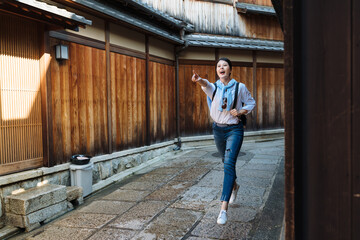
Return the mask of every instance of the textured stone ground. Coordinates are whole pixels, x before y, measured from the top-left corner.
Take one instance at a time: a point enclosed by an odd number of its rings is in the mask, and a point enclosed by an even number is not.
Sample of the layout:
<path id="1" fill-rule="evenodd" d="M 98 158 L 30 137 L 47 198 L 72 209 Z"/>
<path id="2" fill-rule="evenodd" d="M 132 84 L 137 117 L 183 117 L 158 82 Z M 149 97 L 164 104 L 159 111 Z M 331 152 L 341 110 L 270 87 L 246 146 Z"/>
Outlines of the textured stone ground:
<path id="1" fill-rule="evenodd" d="M 137 240 L 144 239 L 164 239 L 168 240 L 177 239 L 202 240 L 207 239 L 278 239 L 280 233 L 283 216 L 283 188 L 284 140 L 279 140 L 261 142 L 244 142 L 237 164 L 237 175 L 240 188 L 236 202 L 230 206 L 228 213 L 229 219 L 227 225 L 221 226 L 216 224 L 216 220 L 220 207 L 219 199 L 221 192 L 223 176 L 222 163 L 214 146 L 199 147 L 185 150 L 185 153 L 163 162 L 159 165 L 143 171 L 141 175 L 133 176 L 98 193 L 85 201 L 84 205 L 54 221 L 32 232 L 11 238 L 15 240 L 22 239 L 44 240 L 49 239 L 60 240 L 64 239 L 68 240 L 73 239 L 79 240 L 86 239 L 97 240 L 130 239 Z"/>

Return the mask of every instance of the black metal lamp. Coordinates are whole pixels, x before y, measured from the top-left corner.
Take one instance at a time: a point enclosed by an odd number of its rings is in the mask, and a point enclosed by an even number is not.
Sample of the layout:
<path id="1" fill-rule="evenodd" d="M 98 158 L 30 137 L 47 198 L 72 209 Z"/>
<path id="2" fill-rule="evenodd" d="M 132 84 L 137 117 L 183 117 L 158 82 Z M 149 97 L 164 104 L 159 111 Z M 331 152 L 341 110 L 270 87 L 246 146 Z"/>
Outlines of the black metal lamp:
<path id="1" fill-rule="evenodd" d="M 55 46 L 55 58 L 58 60 L 65 60 L 69 59 L 68 48 L 68 47 L 69 46 L 60 44 Z"/>

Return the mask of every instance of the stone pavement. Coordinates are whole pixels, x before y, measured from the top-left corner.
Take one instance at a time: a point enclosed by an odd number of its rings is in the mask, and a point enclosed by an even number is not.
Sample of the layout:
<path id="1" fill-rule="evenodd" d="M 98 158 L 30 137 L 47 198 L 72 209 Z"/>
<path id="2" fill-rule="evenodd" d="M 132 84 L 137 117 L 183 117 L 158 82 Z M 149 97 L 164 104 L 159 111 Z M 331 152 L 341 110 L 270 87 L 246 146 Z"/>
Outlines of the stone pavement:
<path id="1" fill-rule="evenodd" d="M 249 142 L 244 142 L 237 163 L 237 180 L 240 186 L 236 202 L 229 207 L 227 224 L 222 226 L 215 224 L 220 208 L 220 199 L 223 176 L 223 165 L 214 145 L 201 147 L 186 147 L 172 158 L 143 170 L 138 174 L 130 177 L 103 190 L 86 199 L 84 204 L 73 211 L 38 229 L 26 234 L 24 233 L 10 239 L 16 240 L 23 239 L 40 240 L 51 239 L 58 240 L 65 239 L 88 240 L 137 239 L 186 239 L 193 240 L 216 239 L 279 239 L 283 221 L 284 201 L 283 191 L 284 185 L 284 140 Z"/>

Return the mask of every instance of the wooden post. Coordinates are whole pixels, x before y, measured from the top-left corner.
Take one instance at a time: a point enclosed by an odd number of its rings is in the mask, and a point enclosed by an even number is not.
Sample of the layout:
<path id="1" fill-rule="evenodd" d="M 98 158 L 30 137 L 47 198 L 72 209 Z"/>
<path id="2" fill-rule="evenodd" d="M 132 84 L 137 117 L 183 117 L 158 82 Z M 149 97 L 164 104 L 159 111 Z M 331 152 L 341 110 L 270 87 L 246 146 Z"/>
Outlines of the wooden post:
<path id="1" fill-rule="evenodd" d="M 108 129 L 108 153 L 112 153 L 113 149 L 112 144 L 112 116 L 111 111 L 112 113 L 111 102 L 111 73 L 110 52 L 110 35 L 109 22 L 105 22 L 105 43 L 106 63 L 106 71 L 107 91 L 107 115 L 108 123 L 107 121 Z"/>
<path id="2" fill-rule="evenodd" d="M 254 99 L 256 100 L 257 94 L 257 53 L 256 51 L 252 51 L 253 61 L 253 90 L 252 94 Z M 255 129 L 259 129 L 259 127 L 257 123 L 257 111 L 253 111 L 252 113 L 253 121 L 252 127 Z"/>
<path id="3" fill-rule="evenodd" d="M 42 129 L 43 155 L 43 165 L 49 167 L 54 166 L 56 163 L 53 157 L 53 136 L 52 129 L 53 131 L 52 112 L 52 99 L 51 88 L 52 90 L 51 77 L 50 64 L 51 60 L 50 51 L 50 45 L 49 32 L 44 24 L 42 27 L 39 27 L 39 37 L 41 42 L 40 55 L 40 77 L 41 105 Z"/>
<path id="4" fill-rule="evenodd" d="M 219 79 L 218 75 L 217 74 L 217 70 L 216 72 L 217 67 L 216 64 L 219 59 L 219 48 L 215 48 L 215 81 L 216 83 L 217 79 Z"/>
<path id="5" fill-rule="evenodd" d="M 285 103 L 285 159 L 286 157 L 285 166 L 285 214 L 284 212 L 285 220 L 285 240 L 291 240 L 295 239 L 295 221 L 294 210 L 295 206 L 294 171 L 294 93 L 293 85 L 294 81 L 293 70 L 294 69 L 293 52 L 294 38 L 293 34 L 294 30 L 293 11 L 293 1 L 285 1 L 284 4 L 284 55 L 284 81 Z"/>
<path id="6" fill-rule="evenodd" d="M 150 59 L 149 52 L 149 36 L 147 35 L 145 35 L 145 43 L 146 61 L 146 145 L 149 146 L 150 144 L 150 103 L 149 80 L 149 71 L 150 73 L 149 64 Z"/>

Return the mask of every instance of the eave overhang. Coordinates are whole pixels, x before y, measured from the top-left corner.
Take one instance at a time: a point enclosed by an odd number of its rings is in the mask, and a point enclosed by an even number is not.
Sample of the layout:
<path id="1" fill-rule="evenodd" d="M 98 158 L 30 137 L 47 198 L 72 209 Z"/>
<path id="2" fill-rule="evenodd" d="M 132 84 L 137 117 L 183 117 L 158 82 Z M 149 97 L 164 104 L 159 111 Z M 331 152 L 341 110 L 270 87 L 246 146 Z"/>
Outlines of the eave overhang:
<path id="1" fill-rule="evenodd" d="M 276 16 L 276 13 L 274 8 L 269 6 L 265 6 L 252 4 L 244 3 L 237 2 L 236 5 L 237 10 L 239 13 L 250 14 L 259 14 L 263 15 Z"/>
<path id="2" fill-rule="evenodd" d="M 199 47 L 225 48 L 240 49 L 252 50 L 269 51 L 275 51 L 280 52 L 284 51 L 284 43 L 281 41 L 269 40 L 257 39 L 238 37 L 232 37 L 211 35 L 199 34 L 192 34 L 184 36 L 188 44 L 188 46 Z"/>
<path id="3" fill-rule="evenodd" d="M 175 28 L 179 30 L 183 29 L 187 32 L 193 33 L 194 31 L 194 26 L 191 24 L 182 20 L 177 19 L 167 14 L 152 7 L 147 4 L 140 1 L 134 0 L 115 0 L 118 2 L 124 4 L 131 5 L 133 8 L 141 10 L 152 18 L 155 18 L 171 27 Z"/>
<path id="4" fill-rule="evenodd" d="M 146 31 L 162 37 L 171 41 L 175 42 L 182 45 L 185 41 L 180 38 L 180 33 L 173 33 L 157 26 L 149 22 L 132 15 L 120 9 L 115 9 L 111 7 L 96 1 L 92 0 L 73 0 L 71 1 L 91 9 L 102 13 L 116 19 Z"/>
<path id="5" fill-rule="evenodd" d="M 0 0 L 0 10 L 11 13 L 27 17 L 33 19 L 38 20 L 42 22 L 59 26 L 77 31 L 79 26 L 84 28 L 87 25 L 91 25 L 93 22 L 85 18 L 72 12 L 57 7 L 46 3 L 34 0 Z"/>

